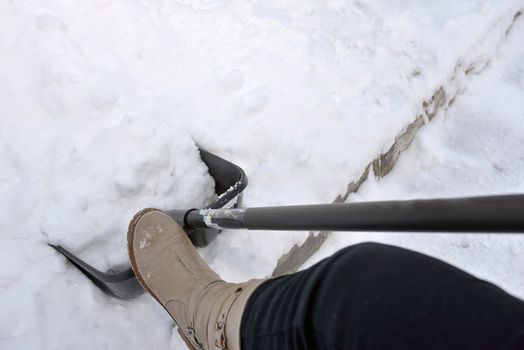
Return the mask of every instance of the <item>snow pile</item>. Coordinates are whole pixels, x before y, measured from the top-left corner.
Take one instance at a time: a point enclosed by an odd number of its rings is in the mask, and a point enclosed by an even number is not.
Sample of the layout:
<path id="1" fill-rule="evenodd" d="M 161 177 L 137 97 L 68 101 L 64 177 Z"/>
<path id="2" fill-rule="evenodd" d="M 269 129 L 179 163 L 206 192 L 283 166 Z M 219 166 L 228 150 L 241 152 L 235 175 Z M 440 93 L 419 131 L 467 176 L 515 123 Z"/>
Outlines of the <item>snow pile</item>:
<path id="1" fill-rule="evenodd" d="M 481 76 L 473 77 L 469 88 L 451 108 L 446 116 L 441 116 L 421 131 L 412 146 L 399 160 L 396 166 L 389 175 L 379 181 L 371 179 L 362 186 L 358 193 L 350 197 L 350 201 L 472 196 L 484 194 L 524 193 L 524 158 L 521 153 L 524 148 L 524 49 L 524 24 L 518 23 L 499 56 Z M 365 241 L 374 241 L 401 246 L 432 255 L 461 267 L 471 273 L 495 283 L 514 295 L 524 299 L 524 235 L 412 234 L 360 233 L 334 233 L 321 250 L 308 262 L 311 264 L 345 246 Z"/>
<path id="2" fill-rule="evenodd" d="M 105 319 L 103 313 L 109 313 L 107 300 L 93 300 L 90 282 L 73 270 L 73 279 L 65 278 L 64 272 L 70 269 L 46 244 L 60 243 L 104 271 L 111 266 L 120 265 L 125 258 L 125 229 L 132 215 L 141 208 L 155 206 L 166 208 L 178 205 L 183 207 L 198 206 L 209 200 L 213 193 L 213 183 L 204 164 L 200 160 L 195 144 L 185 131 L 169 126 L 154 112 L 135 104 L 133 112 L 117 107 L 114 120 L 103 126 L 82 119 L 83 109 L 94 106 L 77 106 L 80 115 L 57 119 L 40 114 L 33 118 L 24 116 L 23 122 L 6 118 L 7 127 L 2 130 L 0 152 L 2 210 L 0 216 L 1 241 L 0 248 L 0 283 L 2 291 L 0 305 L 5 315 L 13 315 L 1 319 L 0 338 L 8 348 L 77 348 L 84 335 L 89 339 L 91 330 L 104 327 L 104 333 L 114 329 L 112 322 L 120 323 L 119 328 L 140 332 L 140 325 L 130 328 L 116 315 Z M 130 309 L 126 308 L 125 319 L 133 319 Z M 71 316 L 75 321 L 67 323 Z M 70 334 L 64 335 L 70 326 Z"/>
<path id="3" fill-rule="evenodd" d="M 457 60 L 485 55 L 485 37 L 495 41 L 510 23 L 520 1 L 463 0 L 454 2 L 422 3 L 415 1 L 392 2 L 383 0 L 355 1 L 274 0 L 232 1 L 219 0 L 149 1 L 97 0 L 84 3 L 30 0 L 22 2 L 0 2 L 0 117 L 0 192 L 2 207 L 0 218 L 0 306 L 4 315 L 0 320 L 0 348 L 149 348 L 182 346 L 165 313 L 147 296 L 126 303 L 106 297 L 46 244 L 61 243 L 102 270 L 126 263 L 125 228 L 134 211 L 149 206 L 170 208 L 201 205 L 213 195 L 213 183 L 199 159 L 194 142 L 246 168 L 250 181 L 244 204 L 259 205 L 332 201 L 360 173 L 368 162 L 389 147 L 399 132 L 419 113 L 422 102 L 453 73 Z M 203 253 L 226 278 L 238 280 L 270 273 L 279 255 L 305 236 L 300 234 L 227 232 Z"/>

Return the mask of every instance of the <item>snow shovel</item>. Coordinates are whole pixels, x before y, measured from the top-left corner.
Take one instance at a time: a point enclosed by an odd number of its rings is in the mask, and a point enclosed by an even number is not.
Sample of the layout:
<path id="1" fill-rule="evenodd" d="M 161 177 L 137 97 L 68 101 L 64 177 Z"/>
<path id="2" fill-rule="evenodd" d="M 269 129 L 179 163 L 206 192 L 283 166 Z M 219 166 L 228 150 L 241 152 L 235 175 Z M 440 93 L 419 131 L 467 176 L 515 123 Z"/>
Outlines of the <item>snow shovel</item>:
<path id="1" fill-rule="evenodd" d="M 215 190 L 217 197 L 214 201 L 205 207 L 210 209 L 237 207 L 241 199 L 242 191 L 247 187 L 247 177 L 242 169 L 236 165 L 210 152 L 208 152 L 200 148 L 199 150 L 201 158 L 208 168 L 210 174 L 213 178 L 215 182 Z M 112 268 L 107 272 L 101 272 L 88 264 L 64 248 L 58 245 L 51 245 L 63 255 L 105 293 L 121 299 L 129 299 L 145 293 L 142 287 L 139 283 L 130 267 L 120 272 L 114 272 Z M 202 247 L 208 245 L 218 234 L 221 230 L 214 228 L 203 227 L 194 229 L 184 228 L 195 246 Z"/>
<path id="2" fill-rule="evenodd" d="M 253 208 L 173 210 L 166 212 L 178 222 L 183 224 L 185 229 L 193 230 L 207 228 L 214 228 L 218 230 L 229 229 L 304 231 L 367 231 L 432 233 L 430 232 L 455 233 L 524 233 L 524 194 L 480 197 L 368 202 L 266 207 Z"/>
<path id="3" fill-rule="evenodd" d="M 273 230 L 298 231 L 372 231 L 395 232 L 503 233 L 524 233 L 524 195 L 513 195 L 461 198 L 327 204 L 249 208 L 238 208 L 234 205 L 224 206 L 227 202 L 235 201 L 247 184 L 247 177 L 239 167 L 201 149 L 202 160 L 210 167 L 210 173 L 215 179 L 218 194 L 222 193 L 215 202 L 203 209 L 178 209 L 165 211 L 181 225 L 195 244 L 199 246 L 207 245 L 223 229 Z M 60 247 L 55 247 L 62 253 L 98 286 L 107 293 L 120 298 L 132 298 L 144 292 L 130 269 L 119 274 L 103 273 L 93 268 Z"/>

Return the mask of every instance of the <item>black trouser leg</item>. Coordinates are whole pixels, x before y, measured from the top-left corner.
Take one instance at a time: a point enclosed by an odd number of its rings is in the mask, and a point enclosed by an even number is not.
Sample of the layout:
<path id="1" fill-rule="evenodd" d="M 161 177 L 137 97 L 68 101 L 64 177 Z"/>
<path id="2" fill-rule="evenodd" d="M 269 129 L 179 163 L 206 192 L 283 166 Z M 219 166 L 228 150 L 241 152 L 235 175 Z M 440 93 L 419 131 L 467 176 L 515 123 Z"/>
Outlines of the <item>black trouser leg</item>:
<path id="1" fill-rule="evenodd" d="M 244 313 L 241 330 L 242 346 L 243 350 L 256 349 L 424 349 L 524 349 L 524 302 L 509 295 L 496 286 L 476 278 L 454 267 L 436 259 L 400 248 L 372 243 L 365 243 L 346 248 L 306 270 L 266 282 L 257 289 L 250 299 Z M 523 280 L 524 276 L 514 276 Z"/>

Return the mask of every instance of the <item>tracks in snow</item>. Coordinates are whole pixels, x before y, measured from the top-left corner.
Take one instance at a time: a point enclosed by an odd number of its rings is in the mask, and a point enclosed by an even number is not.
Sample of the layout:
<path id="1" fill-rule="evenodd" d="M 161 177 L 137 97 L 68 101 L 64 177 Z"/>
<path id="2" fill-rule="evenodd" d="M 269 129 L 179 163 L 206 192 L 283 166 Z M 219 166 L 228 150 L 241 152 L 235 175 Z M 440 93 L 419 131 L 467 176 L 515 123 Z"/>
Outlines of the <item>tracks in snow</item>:
<path id="1" fill-rule="evenodd" d="M 401 154 L 411 145 L 419 130 L 436 116 L 447 111 L 453 104 L 456 99 L 467 87 L 469 76 L 481 74 L 496 56 L 500 47 L 506 40 L 507 36 L 522 14 L 523 10 L 521 9 L 506 18 L 500 20 L 500 25 L 487 33 L 474 45 L 467 50 L 462 57 L 458 59 L 453 71 L 447 79 L 440 83 L 428 99 L 422 102 L 419 112 L 411 123 L 396 137 L 394 142 L 388 150 L 377 157 L 368 164 L 359 178 L 353 181 L 348 185 L 345 193 L 338 196 L 333 202 L 342 203 L 346 201 L 351 193 L 356 193 L 372 171 L 376 177 L 381 178 L 385 176 L 392 170 Z M 323 231 L 316 234 L 311 231 L 305 241 L 300 245 L 295 245 L 280 258 L 271 276 L 277 276 L 296 272 L 319 249 L 329 236 L 331 232 Z"/>

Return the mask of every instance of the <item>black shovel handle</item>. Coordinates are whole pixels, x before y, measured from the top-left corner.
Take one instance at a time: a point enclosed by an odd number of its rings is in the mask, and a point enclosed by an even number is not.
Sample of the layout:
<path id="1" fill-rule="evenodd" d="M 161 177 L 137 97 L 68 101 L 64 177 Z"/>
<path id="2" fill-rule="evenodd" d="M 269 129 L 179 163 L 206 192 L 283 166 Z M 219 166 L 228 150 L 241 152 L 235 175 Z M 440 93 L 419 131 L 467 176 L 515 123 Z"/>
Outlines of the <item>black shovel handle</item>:
<path id="1" fill-rule="evenodd" d="M 194 209 L 183 211 L 176 211 L 179 221 L 182 216 L 185 226 L 194 229 L 208 227 L 220 229 L 232 229 L 241 228 L 254 230 L 368 231 L 426 232 L 509 233 L 524 233 L 524 195 L 504 195 L 497 196 L 444 199 L 415 200 L 311 205 L 265 207 L 238 209 Z"/>

